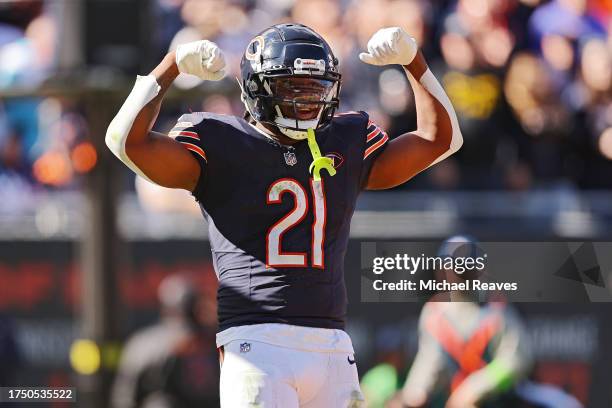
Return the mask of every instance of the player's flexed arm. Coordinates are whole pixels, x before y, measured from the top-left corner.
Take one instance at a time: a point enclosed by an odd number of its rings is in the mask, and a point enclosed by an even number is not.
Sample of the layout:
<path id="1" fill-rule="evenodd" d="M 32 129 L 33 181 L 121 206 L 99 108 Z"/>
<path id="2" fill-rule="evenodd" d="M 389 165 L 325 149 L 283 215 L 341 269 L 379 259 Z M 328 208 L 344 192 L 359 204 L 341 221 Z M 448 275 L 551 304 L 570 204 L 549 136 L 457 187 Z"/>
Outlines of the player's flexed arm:
<path id="1" fill-rule="evenodd" d="M 393 187 L 405 182 L 423 170 L 456 152 L 462 146 L 462 137 L 454 110 L 444 90 L 429 69 L 414 39 L 399 27 L 380 29 L 368 42 L 368 53 L 359 54 L 363 62 L 374 65 L 398 64 L 403 66 L 414 91 L 418 130 L 404 134 L 391 141 L 386 149 L 375 159 L 366 185 L 367 189 L 384 189 Z"/>
<path id="2" fill-rule="evenodd" d="M 214 43 L 204 40 L 180 45 L 175 52 L 170 52 L 148 76 L 139 76 L 130 94 L 108 128 L 106 135 L 106 144 L 113 153 L 133 171 L 149 180 L 165 187 L 186 189 L 192 191 L 197 183 L 200 173 L 200 166 L 192 154 L 179 143 L 165 135 L 151 131 L 159 112 L 164 94 L 180 72 L 195 75 L 204 80 L 218 80 L 223 78 L 225 62 L 221 51 Z"/>

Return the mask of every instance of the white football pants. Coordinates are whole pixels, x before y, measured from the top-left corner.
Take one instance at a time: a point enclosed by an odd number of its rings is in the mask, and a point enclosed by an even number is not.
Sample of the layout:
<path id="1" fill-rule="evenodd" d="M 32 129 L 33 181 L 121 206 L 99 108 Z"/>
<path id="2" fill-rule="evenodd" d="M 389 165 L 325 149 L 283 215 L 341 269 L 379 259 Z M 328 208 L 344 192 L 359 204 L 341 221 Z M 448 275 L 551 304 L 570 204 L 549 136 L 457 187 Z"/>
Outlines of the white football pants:
<path id="1" fill-rule="evenodd" d="M 345 352 L 328 352 L 306 351 L 254 341 L 234 340 L 224 346 L 220 380 L 220 399 L 222 408 L 356 408 L 365 406 L 359 383 L 357 369 L 353 355 Z"/>

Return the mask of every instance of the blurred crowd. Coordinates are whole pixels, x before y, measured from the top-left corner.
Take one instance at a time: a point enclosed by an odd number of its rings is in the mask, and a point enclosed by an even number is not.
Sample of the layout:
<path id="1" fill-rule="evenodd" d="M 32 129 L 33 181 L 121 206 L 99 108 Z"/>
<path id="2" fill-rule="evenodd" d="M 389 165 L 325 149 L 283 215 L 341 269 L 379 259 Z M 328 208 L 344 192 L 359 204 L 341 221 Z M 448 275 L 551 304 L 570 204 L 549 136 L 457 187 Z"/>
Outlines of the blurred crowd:
<path id="1" fill-rule="evenodd" d="M 245 45 L 258 32 L 276 22 L 293 21 L 309 25 L 328 40 L 340 61 L 343 78 L 340 111 L 365 110 L 393 136 L 417 128 L 412 95 L 402 71 L 395 67 L 371 67 L 356 58 L 374 32 L 383 26 L 401 26 L 417 39 L 432 70 L 442 82 L 458 114 L 465 141 L 462 151 L 400 188 L 444 190 L 470 190 L 599 189 L 612 188 L 612 0 L 164 0 L 151 0 L 149 5 L 155 29 L 151 40 L 155 60 L 180 43 L 203 38 L 217 42 L 226 53 L 229 71 L 225 82 L 233 87 Z M 0 179 L 16 172 L 25 185 L 68 186 L 80 167 L 75 165 L 74 148 L 87 129 L 78 108 L 60 100 L 6 100 L 0 101 Z M 37 83 L 52 73 L 60 45 L 53 42 L 58 22 L 50 17 L 53 0 L 0 4 L 0 87 Z M 201 106 L 183 106 L 190 109 L 242 115 L 244 108 L 237 97 L 203 85 L 205 93 Z M 84 150 L 80 159 L 82 171 L 95 164 L 95 151 Z M 160 130 L 169 130 L 177 116 L 166 114 L 160 121 Z M 198 85 L 191 77 L 177 80 L 177 87 L 188 88 Z M 25 9 L 29 10 L 29 19 L 14 17 Z M 31 5 L 20 9 L 19 3 Z"/>
<path id="2" fill-rule="evenodd" d="M 35 205 L 37 194 L 50 188 L 78 188 L 78 175 L 89 171 L 96 165 L 97 153 L 88 139 L 87 124 L 81 108 L 76 101 L 65 97 L 44 97 L 36 95 L 36 88 L 56 72 L 58 65 L 58 55 L 61 45 L 58 40 L 60 2 L 54 1 L 23 1 L 0 2 L 0 194 L 3 198 L 0 209 L 9 212 L 27 211 L 29 207 Z M 8 91 L 10 95 L 5 98 L 1 91 Z"/>

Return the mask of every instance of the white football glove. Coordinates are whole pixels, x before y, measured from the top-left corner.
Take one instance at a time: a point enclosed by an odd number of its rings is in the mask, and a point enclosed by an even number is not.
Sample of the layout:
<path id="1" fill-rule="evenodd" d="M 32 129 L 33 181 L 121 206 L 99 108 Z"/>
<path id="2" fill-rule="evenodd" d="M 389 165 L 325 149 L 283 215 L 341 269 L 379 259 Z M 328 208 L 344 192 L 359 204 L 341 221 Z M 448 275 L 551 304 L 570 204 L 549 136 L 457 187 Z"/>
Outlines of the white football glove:
<path id="1" fill-rule="evenodd" d="M 387 65 L 391 64 L 408 65 L 411 63 L 417 54 L 418 46 L 414 38 L 405 32 L 402 28 L 396 27 L 384 28 L 379 30 L 372 36 L 367 45 L 368 53 L 360 53 L 358 58 L 365 63 L 373 65 Z"/>
<path id="2" fill-rule="evenodd" d="M 213 42 L 206 40 L 201 40 L 179 45 L 176 50 L 176 63 L 180 72 L 197 76 L 203 80 L 217 81 L 221 79 L 225 76 L 225 61 L 223 53 L 219 47 Z"/>

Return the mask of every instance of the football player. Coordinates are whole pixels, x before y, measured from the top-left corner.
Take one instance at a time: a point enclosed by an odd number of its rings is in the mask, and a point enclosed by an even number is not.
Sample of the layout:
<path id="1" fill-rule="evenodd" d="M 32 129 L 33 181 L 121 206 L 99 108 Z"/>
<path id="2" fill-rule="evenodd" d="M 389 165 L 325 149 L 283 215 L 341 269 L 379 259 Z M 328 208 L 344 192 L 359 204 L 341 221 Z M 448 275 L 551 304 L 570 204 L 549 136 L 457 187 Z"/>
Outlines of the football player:
<path id="1" fill-rule="evenodd" d="M 213 43 L 205 40 L 182 45 L 168 55 L 148 76 L 138 76 L 135 86 L 108 129 L 105 142 L 115 155 L 137 174 L 162 186 L 192 191 L 207 221 L 214 265 L 219 280 L 218 299 L 219 332 L 216 337 L 221 356 L 220 398 L 222 407 L 338 407 L 361 406 L 362 402 L 352 344 L 344 329 L 347 299 L 343 271 L 351 218 L 360 191 L 393 188 L 458 150 L 463 142 L 456 115 L 444 91 L 427 66 L 414 39 L 400 28 L 382 28 L 369 41 L 368 50 L 359 56 L 364 63 L 376 65 L 398 64 L 403 67 L 414 90 L 418 117 L 418 129 L 390 140 L 387 134 L 362 111 L 337 115 L 341 82 L 338 60 L 324 39 L 308 27 L 297 24 L 279 24 L 262 31 L 247 46 L 241 62 L 240 84 L 246 112 L 244 118 L 201 112 L 183 115 L 169 135 L 152 132 L 164 95 L 179 73 L 193 74 L 204 80 L 220 80 L 224 75 L 225 62 L 221 50 Z"/>

